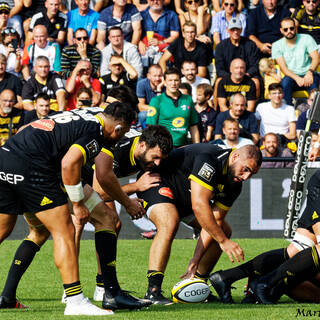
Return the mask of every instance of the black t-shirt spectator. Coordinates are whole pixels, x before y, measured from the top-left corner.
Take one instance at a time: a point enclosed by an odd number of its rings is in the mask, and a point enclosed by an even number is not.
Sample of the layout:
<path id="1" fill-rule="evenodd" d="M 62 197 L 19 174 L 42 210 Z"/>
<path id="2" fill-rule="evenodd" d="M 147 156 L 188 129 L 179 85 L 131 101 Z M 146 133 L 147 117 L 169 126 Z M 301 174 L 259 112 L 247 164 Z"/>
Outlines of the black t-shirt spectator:
<path id="1" fill-rule="evenodd" d="M 206 45 L 196 40 L 196 46 L 194 50 L 193 51 L 189 51 L 185 49 L 184 44 L 184 40 L 183 38 L 179 38 L 172 42 L 167 49 L 172 55 L 174 60 L 174 64 L 180 71 L 183 61 L 192 61 L 196 62 L 197 66 L 208 66 L 210 58 L 208 55 Z"/>
<path id="2" fill-rule="evenodd" d="M 209 126 L 215 127 L 216 123 L 217 112 L 212 108 L 208 106 L 207 108 L 199 113 L 198 114 L 199 117 L 198 128 L 200 135 L 200 141 L 202 141 L 206 134 Z"/>
<path id="3" fill-rule="evenodd" d="M 25 111 L 24 114 L 24 125 L 37 120 L 39 119 L 37 115 L 36 110 L 33 110 L 29 111 Z M 55 111 L 51 110 L 50 110 L 48 115 L 53 115 L 51 114 L 57 113 Z"/>
<path id="4" fill-rule="evenodd" d="M 104 96 L 105 98 L 108 94 L 108 91 L 113 87 L 121 85 L 125 85 L 129 87 L 135 91 L 135 89 L 136 81 L 130 80 L 127 72 L 123 71 L 118 79 L 118 81 L 113 81 L 111 78 L 111 73 L 108 74 L 103 76 L 104 77 L 99 78 L 99 80 L 101 84 L 101 93 L 105 95 Z"/>
<path id="5" fill-rule="evenodd" d="M 235 83 L 231 80 L 231 76 L 229 74 L 228 76 L 221 78 L 223 79 L 219 82 L 218 89 L 218 95 L 217 93 L 218 98 L 226 98 L 229 100 L 231 96 L 235 93 L 239 92 L 245 96 L 247 100 L 255 100 L 256 98 L 256 88 L 254 83 L 246 74 L 241 82 L 242 83 Z"/>
<path id="6" fill-rule="evenodd" d="M 31 18 L 29 29 L 32 33 L 34 27 L 37 25 L 44 25 L 47 29 L 48 33 L 48 37 L 52 38 L 57 39 L 59 31 L 67 31 L 67 16 L 61 12 L 60 11 L 58 12 L 56 17 L 53 22 L 51 22 L 46 13 L 46 9 L 42 11 L 37 13 Z"/>
<path id="7" fill-rule="evenodd" d="M 22 81 L 16 76 L 10 73 L 5 72 L 4 78 L 1 82 L 0 80 L 0 92 L 1 92 L 6 89 L 9 89 L 13 91 L 17 96 L 21 96 L 22 94 Z"/>

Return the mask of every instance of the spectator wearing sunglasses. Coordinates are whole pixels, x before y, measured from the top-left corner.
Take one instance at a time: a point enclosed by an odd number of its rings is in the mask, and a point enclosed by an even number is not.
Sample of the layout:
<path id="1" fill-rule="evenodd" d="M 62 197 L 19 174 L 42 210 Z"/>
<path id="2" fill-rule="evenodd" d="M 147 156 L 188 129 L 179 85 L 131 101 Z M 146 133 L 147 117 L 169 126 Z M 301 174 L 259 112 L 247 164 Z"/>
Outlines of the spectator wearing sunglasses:
<path id="1" fill-rule="evenodd" d="M 276 60 L 284 77 L 281 82 L 283 87 L 284 99 L 288 105 L 292 105 L 292 91 L 297 90 L 306 89 L 310 91 L 315 88 L 319 88 L 319 75 L 316 70 L 319 64 L 319 56 L 317 44 L 311 35 L 297 33 L 294 19 L 289 17 L 281 20 L 281 27 L 280 31 L 283 36 L 284 37 L 272 44 L 272 58 Z"/>
<path id="2" fill-rule="evenodd" d="M 196 36 L 198 40 L 207 43 L 211 42 L 210 38 L 205 35 L 208 31 L 210 23 L 211 15 L 207 12 L 208 7 L 207 3 L 204 3 L 200 0 L 185 0 L 184 5 L 186 12 L 181 10 L 181 14 L 179 16 L 180 25 L 183 26 L 185 22 L 190 21 L 194 23 L 197 27 L 197 34 Z"/>
<path id="3" fill-rule="evenodd" d="M 216 45 L 220 43 L 221 41 L 230 37 L 229 33 L 227 32 L 228 28 L 229 22 L 232 18 L 237 18 L 240 20 L 242 27 L 241 36 L 245 36 L 246 24 L 246 18 L 244 14 L 238 12 L 238 0 L 223 0 L 222 3 L 224 10 L 217 13 L 213 16 L 212 21 L 211 33 L 213 34 L 213 40 Z"/>
<path id="4" fill-rule="evenodd" d="M 10 27 L 8 27 L 1 31 L 1 36 L 0 53 L 4 54 L 7 58 L 7 62 L 6 71 L 16 76 L 20 76 L 21 66 L 21 58 L 22 54 L 21 45 L 21 40 L 19 35 L 16 30 Z"/>
<path id="5" fill-rule="evenodd" d="M 23 34 L 22 27 L 21 18 L 18 16 L 12 16 L 9 4 L 5 2 L 0 2 L 0 31 L 10 27 L 14 29 L 19 33 L 20 37 L 21 38 Z"/>
<path id="6" fill-rule="evenodd" d="M 41 11 L 35 14 L 31 19 L 28 35 L 28 39 L 32 39 L 33 33 L 32 35 L 33 28 L 37 25 L 43 25 L 47 28 L 48 34 L 48 40 L 52 42 L 56 42 L 63 46 L 65 41 L 66 34 L 67 28 L 67 16 L 63 13 L 59 11 L 59 7 L 61 4 L 61 0 L 46 0 L 45 4 L 45 8 Z"/>
<path id="7" fill-rule="evenodd" d="M 72 45 L 64 47 L 62 51 L 61 68 L 61 73 L 63 78 L 66 79 L 71 76 L 72 72 L 80 60 L 86 60 L 91 62 L 92 68 L 92 74 L 94 77 L 98 77 L 101 58 L 101 52 L 95 47 L 89 44 L 89 37 L 87 32 L 84 28 L 80 28 L 75 31 Z"/>
<path id="8" fill-rule="evenodd" d="M 213 11 L 212 16 L 216 13 L 222 11 L 224 9 L 223 6 L 222 0 L 212 0 Z M 241 12 L 245 6 L 246 8 L 247 6 L 247 2 L 252 2 L 252 0 L 251 1 L 245 1 L 246 6 L 245 4 L 244 6 L 243 0 L 238 0 L 238 9 L 237 7 L 238 12 Z M 253 0 L 255 2 L 259 3 L 260 0 Z"/>
<path id="9" fill-rule="evenodd" d="M 271 51 L 272 43 L 280 39 L 282 35 L 280 31 L 280 23 L 282 19 L 291 15 L 291 12 L 286 8 L 279 5 L 277 0 L 262 0 L 262 5 L 260 5 L 255 9 L 251 11 L 248 17 L 247 30 L 247 34 L 250 40 L 254 41 L 260 51 L 261 57 L 271 57 Z"/>
<path id="10" fill-rule="evenodd" d="M 303 0 L 303 5 L 297 7 L 291 17 L 294 18 L 296 23 L 298 27 L 298 33 L 308 34 L 312 36 L 315 40 L 318 46 L 318 52 L 320 48 L 320 15 L 319 0 Z"/>

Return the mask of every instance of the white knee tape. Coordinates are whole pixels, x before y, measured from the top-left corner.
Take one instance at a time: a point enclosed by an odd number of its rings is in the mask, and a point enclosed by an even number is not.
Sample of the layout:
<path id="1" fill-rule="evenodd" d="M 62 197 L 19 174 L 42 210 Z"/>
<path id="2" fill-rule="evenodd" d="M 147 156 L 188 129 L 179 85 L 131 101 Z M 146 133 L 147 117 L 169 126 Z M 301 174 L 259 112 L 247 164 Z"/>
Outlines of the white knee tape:
<path id="1" fill-rule="evenodd" d="M 90 197 L 89 197 L 85 203 L 85 205 L 88 209 L 90 213 L 91 213 L 94 208 L 101 202 L 102 202 L 102 200 L 98 194 L 97 192 L 93 191 Z"/>
<path id="2" fill-rule="evenodd" d="M 315 246 L 315 245 L 314 241 L 307 237 L 296 232 L 294 238 L 292 242 L 295 247 L 300 251 L 304 250 L 311 247 Z"/>

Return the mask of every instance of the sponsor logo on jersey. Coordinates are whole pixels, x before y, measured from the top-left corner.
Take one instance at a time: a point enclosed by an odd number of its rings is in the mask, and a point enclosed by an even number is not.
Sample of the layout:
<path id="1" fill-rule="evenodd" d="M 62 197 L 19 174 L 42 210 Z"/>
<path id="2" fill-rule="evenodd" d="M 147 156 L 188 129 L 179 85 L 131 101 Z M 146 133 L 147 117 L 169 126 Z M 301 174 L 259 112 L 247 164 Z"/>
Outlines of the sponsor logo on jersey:
<path id="1" fill-rule="evenodd" d="M 207 163 L 204 163 L 200 170 L 199 169 L 198 175 L 204 179 L 208 181 L 210 181 L 212 177 L 215 172 L 215 169 Z"/>
<path id="2" fill-rule="evenodd" d="M 33 128 L 42 130 L 47 131 L 52 131 L 54 129 L 55 123 L 53 120 L 49 119 L 39 119 L 39 120 L 32 122 L 31 125 Z"/>
<path id="3" fill-rule="evenodd" d="M 155 107 L 149 106 L 147 113 L 147 116 L 151 117 L 155 115 L 156 115 L 157 111 Z"/>
<path id="4" fill-rule="evenodd" d="M 182 127 L 185 123 L 185 119 L 182 117 L 178 117 L 174 119 L 173 118 L 172 124 L 173 126 L 178 128 Z"/>
<path id="5" fill-rule="evenodd" d="M 40 204 L 40 206 L 44 206 L 52 203 L 53 201 L 48 198 L 45 196 L 44 196 Z"/>
<path id="6" fill-rule="evenodd" d="M 24 176 L 16 174 L 10 173 L 0 172 L 0 180 L 5 181 L 6 181 L 11 184 L 18 184 L 18 183 L 23 181 L 24 180 Z"/>
<path id="7" fill-rule="evenodd" d="M 316 211 L 314 211 L 312 216 L 312 220 L 314 220 L 318 218 L 319 218 L 319 217 Z"/>
<path id="8" fill-rule="evenodd" d="M 158 192 L 159 192 L 160 195 L 167 197 L 171 199 L 174 199 L 174 197 L 173 193 L 171 189 L 167 187 L 164 187 L 160 188 Z"/>
<path id="9" fill-rule="evenodd" d="M 92 157 L 96 155 L 99 151 L 99 145 L 97 141 L 95 140 L 93 140 L 86 145 L 86 149 L 88 150 L 89 156 L 90 157 Z"/>

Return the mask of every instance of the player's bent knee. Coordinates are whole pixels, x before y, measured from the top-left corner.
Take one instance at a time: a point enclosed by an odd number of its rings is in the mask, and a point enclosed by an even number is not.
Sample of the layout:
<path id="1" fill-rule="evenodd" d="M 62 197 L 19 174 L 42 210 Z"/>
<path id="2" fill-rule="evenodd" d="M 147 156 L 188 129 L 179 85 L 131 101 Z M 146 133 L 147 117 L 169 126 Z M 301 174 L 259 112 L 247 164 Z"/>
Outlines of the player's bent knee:
<path id="1" fill-rule="evenodd" d="M 315 242 L 309 237 L 298 232 L 296 232 L 292 242 L 287 249 L 287 252 L 290 257 L 291 257 L 297 253 L 298 252 L 306 249 L 315 246 Z"/>

